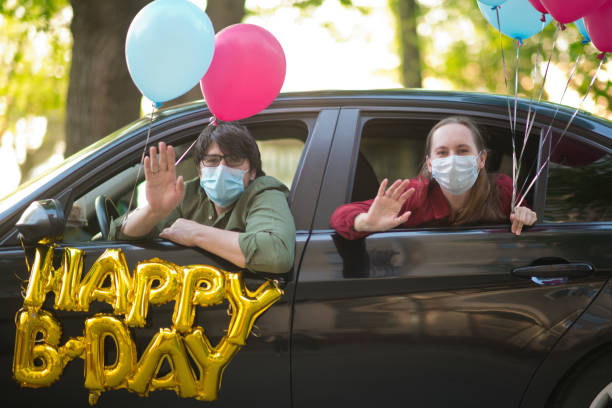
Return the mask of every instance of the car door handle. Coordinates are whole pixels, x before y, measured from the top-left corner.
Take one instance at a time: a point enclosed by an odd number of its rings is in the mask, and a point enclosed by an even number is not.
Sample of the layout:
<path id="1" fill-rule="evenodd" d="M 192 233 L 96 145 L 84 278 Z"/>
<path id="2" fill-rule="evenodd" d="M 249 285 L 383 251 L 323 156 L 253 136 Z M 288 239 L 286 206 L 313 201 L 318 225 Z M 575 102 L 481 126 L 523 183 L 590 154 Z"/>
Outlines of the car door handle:
<path id="1" fill-rule="evenodd" d="M 577 278 L 589 276 L 594 273 L 594 269 L 592 265 L 585 263 L 562 263 L 558 264 L 543 265 L 531 266 L 526 266 L 514 268 L 511 272 L 514 276 L 526 278 L 532 278 L 534 277 L 542 279 L 553 278 Z"/>

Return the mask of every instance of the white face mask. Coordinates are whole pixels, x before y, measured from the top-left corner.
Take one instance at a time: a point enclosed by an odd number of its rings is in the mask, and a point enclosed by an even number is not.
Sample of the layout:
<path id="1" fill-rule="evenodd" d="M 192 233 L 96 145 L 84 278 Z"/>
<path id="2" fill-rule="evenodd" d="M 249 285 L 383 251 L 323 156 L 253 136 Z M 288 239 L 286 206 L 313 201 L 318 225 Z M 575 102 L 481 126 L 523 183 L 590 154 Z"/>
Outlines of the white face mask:
<path id="1" fill-rule="evenodd" d="M 462 156 L 451 155 L 443 158 L 438 158 L 431 161 L 432 167 L 432 175 L 442 188 L 452 194 L 457 195 L 463 194 L 471 188 L 477 179 L 479 172 L 477 160 L 477 156 L 474 155 Z"/>

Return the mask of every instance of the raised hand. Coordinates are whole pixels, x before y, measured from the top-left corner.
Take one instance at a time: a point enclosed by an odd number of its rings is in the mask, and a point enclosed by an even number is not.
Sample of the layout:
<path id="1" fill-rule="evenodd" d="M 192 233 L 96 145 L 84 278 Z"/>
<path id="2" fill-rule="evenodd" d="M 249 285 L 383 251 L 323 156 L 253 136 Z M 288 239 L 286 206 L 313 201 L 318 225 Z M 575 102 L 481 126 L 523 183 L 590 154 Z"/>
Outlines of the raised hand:
<path id="1" fill-rule="evenodd" d="M 168 146 L 163 142 L 159 142 L 159 155 L 155 146 L 150 147 L 150 155 L 144 159 L 144 166 L 146 182 L 146 198 L 151 211 L 162 216 L 168 215 L 180 202 L 184 196 L 185 188 L 182 176 L 176 177 L 175 160 L 175 154 L 172 146 Z"/>
<path id="2" fill-rule="evenodd" d="M 380 185 L 377 195 L 367 213 L 362 213 L 355 218 L 355 223 L 354 227 L 356 231 L 367 232 L 386 231 L 406 222 L 412 213 L 408 211 L 402 214 L 399 214 L 404 204 L 408 198 L 414 194 L 415 190 L 414 188 L 407 189 L 410 180 L 397 180 L 386 190 L 388 180 L 384 179 Z"/>
<path id="3" fill-rule="evenodd" d="M 516 235 L 520 235 L 524 224 L 529 226 L 534 224 L 537 220 L 537 216 L 535 212 L 530 209 L 526 207 L 516 207 L 510 217 L 512 223 L 511 228 L 512 233 Z"/>

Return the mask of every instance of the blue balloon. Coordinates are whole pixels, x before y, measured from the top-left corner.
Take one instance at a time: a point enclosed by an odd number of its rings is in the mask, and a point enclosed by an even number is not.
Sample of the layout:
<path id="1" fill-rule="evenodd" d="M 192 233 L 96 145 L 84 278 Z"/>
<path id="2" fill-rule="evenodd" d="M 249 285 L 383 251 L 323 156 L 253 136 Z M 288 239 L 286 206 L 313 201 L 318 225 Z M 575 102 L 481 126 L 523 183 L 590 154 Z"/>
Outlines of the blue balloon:
<path id="1" fill-rule="evenodd" d="M 542 13 L 538 11 L 532 6 L 528 0 L 507 0 L 502 6 L 498 8 L 501 32 L 511 38 L 522 41 L 540 32 L 552 19 L 550 15 L 546 14 L 544 23 L 541 21 Z M 493 9 L 488 5 L 484 4 L 480 1 L 477 2 L 481 12 L 485 18 L 494 28 L 498 29 L 497 14 L 497 10 Z"/>
<path id="2" fill-rule="evenodd" d="M 480 0 L 482 3 L 488 5 L 492 7 L 498 6 L 506 2 L 508 0 Z"/>
<path id="3" fill-rule="evenodd" d="M 586 44 L 586 43 L 590 42 L 590 37 L 586 29 L 583 18 L 580 19 L 575 21 L 574 20 L 574 24 L 583 37 L 583 41 L 582 42 Z"/>
<path id="4" fill-rule="evenodd" d="M 176 98 L 193 88 L 205 74 L 213 59 L 215 35 L 212 24 L 206 13 L 196 5 L 187 0 L 155 0 L 140 10 L 133 20 L 127 33 L 125 50 L 128 69 L 134 82 L 143 95 L 157 104 Z"/>

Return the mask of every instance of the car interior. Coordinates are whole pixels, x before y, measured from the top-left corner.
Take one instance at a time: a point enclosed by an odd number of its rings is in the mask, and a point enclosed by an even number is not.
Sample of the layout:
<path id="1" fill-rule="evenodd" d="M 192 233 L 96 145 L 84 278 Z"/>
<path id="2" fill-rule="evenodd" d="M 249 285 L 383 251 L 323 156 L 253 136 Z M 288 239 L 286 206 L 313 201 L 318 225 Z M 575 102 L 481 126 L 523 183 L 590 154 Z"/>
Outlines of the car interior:
<path id="1" fill-rule="evenodd" d="M 553 133 L 551 138 L 550 147 L 551 151 L 550 164 L 548 171 L 546 204 L 543 216 L 544 222 L 593 222 L 612 221 L 612 191 L 609 187 L 612 183 L 612 155 L 600 146 L 596 146 L 588 141 L 566 136 L 562 138 L 558 133 Z"/>
<path id="2" fill-rule="evenodd" d="M 363 127 L 354 180 L 351 201 L 361 201 L 371 199 L 376 195 L 379 184 L 384 178 L 388 178 L 390 183 L 398 179 L 413 178 L 419 174 L 425 155 L 425 141 L 428 133 L 439 119 L 415 119 L 387 118 L 367 120 Z M 511 133 L 507 128 L 484 122 L 477 122 L 486 144 L 488 153 L 486 165 L 487 172 L 508 174 L 512 178 L 512 148 Z M 538 135 L 532 130 L 523 157 L 523 167 L 519 175 L 519 186 L 535 176 L 538 150 Z M 533 201 L 533 189 L 527 196 L 528 203 Z M 517 141 L 516 152 L 520 152 L 522 141 Z"/>
<path id="3" fill-rule="evenodd" d="M 139 157 L 134 157 L 134 164 L 126 163 L 126 168 L 79 196 L 74 202 L 68 217 L 63 240 L 67 242 L 78 242 L 92 240 L 103 240 L 107 236 L 110 220 L 124 214 L 128 209 L 132 210 L 146 202 L 144 172 Z M 298 120 L 278 122 L 259 122 L 246 125 L 256 140 L 260 149 L 264 172 L 278 179 L 290 188 L 300 160 L 308 132 L 306 124 Z M 189 150 L 177 166 L 177 176 L 182 175 L 185 181 L 198 177 L 198 171 Z M 182 157 L 199 133 L 197 131 L 175 144 L 176 158 Z"/>
<path id="4" fill-rule="evenodd" d="M 400 178 L 412 178 L 417 176 L 424 161 L 424 145 L 427 134 L 440 118 L 432 116 L 423 118 L 408 117 L 366 118 L 363 122 L 352 190 L 351 201 L 363 201 L 374 197 L 382 180 L 387 177 L 391 182 Z M 611 199 L 593 197 L 593 190 L 602 192 L 601 188 L 580 189 L 581 182 L 575 181 L 572 188 L 567 186 L 567 180 L 583 179 L 587 172 L 593 183 L 599 184 L 612 181 L 609 169 L 610 155 L 584 143 L 567 137 L 558 143 L 554 134 L 552 144 L 556 146 L 551 157 L 549 190 L 544 217 L 545 221 L 559 222 L 577 220 L 584 214 L 584 220 L 612 220 L 612 212 L 607 204 Z M 99 225 L 109 224 L 110 220 L 145 202 L 144 172 L 138 156 L 121 171 L 78 196 L 69 214 L 65 232 L 64 241 L 68 242 L 104 239 L 108 231 Z M 280 180 L 291 188 L 309 132 L 307 124 L 300 120 L 250 122 L 246 124 L 257 141 L 261 152 L 264 172 Z M 487 171 L 491 173 L 503 173 L 512 177 L 512 138 L 509 129 L 497 120 L 475 119 L 488 146 Z M 527 142 L 519 174 L 519 185 L 523 190 L 536 175 L 539 139 L 539 129 L 534 129 Z M 199 176 L 189 151 L 177 167 L 177 174 L 188 180 Z M 174 143 L 177 156 L 181 158 L 201 129 L 195 129 L 193 133 Z M 517 155 L 521 152 L 523 135 L 519 133 L 516 142 Z M 527 205 L 533 205 L 534 192 L 533 187 L 526 196 Z M 571 189 L 590 192 L 588 197 L 580 200 L 580 196 Z M 568 209 L 568 197 L 580 201 Z M 582 211 L 586 199 L 592 208 L 586 212 Z"/>

